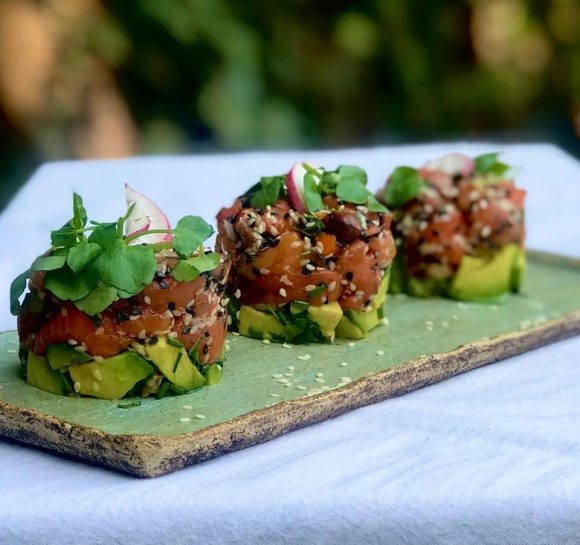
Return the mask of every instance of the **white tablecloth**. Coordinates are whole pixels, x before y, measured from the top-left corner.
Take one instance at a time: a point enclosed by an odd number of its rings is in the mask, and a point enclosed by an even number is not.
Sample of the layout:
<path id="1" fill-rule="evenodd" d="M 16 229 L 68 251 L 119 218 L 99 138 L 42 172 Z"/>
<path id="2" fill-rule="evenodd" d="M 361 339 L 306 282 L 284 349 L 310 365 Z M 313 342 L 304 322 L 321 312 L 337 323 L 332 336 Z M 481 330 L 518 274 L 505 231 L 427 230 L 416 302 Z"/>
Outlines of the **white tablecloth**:
<path id="1" fill-rule="evenodd" d="M 153 480 L 140 480 L 0 439 L 0 545 L 31 544 L 234 544 L 376 543 L 425 545 L 542 544 L 580 544 L 580 339 L 573 339 L 532 352 L 284 436 L 279 439 Z M 15 322 L 8 312 L 8 282 L 47 247 L 49 231 L 69 219 L 72 189 L 82 194 L 92 219 L 108 220 L 123 212 L 123 181 L 151 196 L 175 220 L 190 212 L 211 219 L 222 204 L 226 204 L 261 175 L 283 173 L 295 160 L 307 160 L 331 167 L 343 163 L 359 164 L 367 169 L 374 189 L 397 164 L 417 165 L 450 149 L 476 154 L 491 150 L 503 150 L 505 162 L 520 166 L 519 183 L 529 190 L 527 213 L 530 247 L 580 256 L 580 169 L 578 163 L 557 148 L 545 145 L 441 144 L 333 151 L 236 154 L 192 157 L 162 157 L 116 161 L 54 163 L 41 167 L 0 217 L 5 249 L 0 268 L 0 281 L 5 287 L 0 298 L 0 328 L 13 330 Z"/>

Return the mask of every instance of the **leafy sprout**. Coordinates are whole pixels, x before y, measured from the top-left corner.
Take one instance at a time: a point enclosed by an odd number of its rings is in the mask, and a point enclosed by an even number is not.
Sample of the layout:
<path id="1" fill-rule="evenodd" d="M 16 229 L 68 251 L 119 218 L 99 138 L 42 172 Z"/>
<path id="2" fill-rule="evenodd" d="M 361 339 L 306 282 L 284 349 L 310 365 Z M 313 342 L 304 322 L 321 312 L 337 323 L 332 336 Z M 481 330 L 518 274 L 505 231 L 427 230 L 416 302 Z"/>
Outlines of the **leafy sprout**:
<path id="1" fill-rule="evenodd" d="M 217 253 L 205 253 L 203 243 L 213 232 L 213 228 L 198 216 L 186 216 L 179 221 L 174 229 L 157 229 L 138 232 L 128 236 L 123 235 L 124 226 L 134 207 L 129 207 L 126 214 L 113 223 L 101 223 L 93 222 L 87 227 L 87 213 L 81 197 L 76 192 L 73 196 L 73 218 L 51 234 L 51 249 L 47 254 L 36 259 L 28 270 L 16 277 L 10 286 L 11 313 L 17 315 L 20 309 L 19 299 L 26 288 L 26 281 L 35 271 L 45 271 L 45 288 L 64 301 L 72 301 L 82 311 L 89 315 L 97 315 L 118 299 L 131 297 L 142 291 L 153 279 L 156 269 L 155 244 L 131 244 L 143 236 L 158 233 L 168 233 L 173 235 L 171 245 L 179 257 L 174 276 L 177 281 L 191 281 L 201 274 L 218 266 L 220 259 Z"/>

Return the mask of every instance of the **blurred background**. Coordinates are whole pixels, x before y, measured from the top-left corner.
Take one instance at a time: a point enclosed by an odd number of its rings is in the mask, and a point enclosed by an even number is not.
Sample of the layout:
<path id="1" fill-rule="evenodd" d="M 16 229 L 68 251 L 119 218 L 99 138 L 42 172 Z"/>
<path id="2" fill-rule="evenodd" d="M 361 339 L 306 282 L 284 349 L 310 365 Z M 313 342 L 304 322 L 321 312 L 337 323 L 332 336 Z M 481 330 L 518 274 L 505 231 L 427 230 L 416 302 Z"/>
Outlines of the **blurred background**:
<path id="1" fill-rule="evenodd" d="M 0 0 L 0 209 L 40 162 L 53 159 L 122 157 L 135 154 L 208 152 L 224 150 L 351 146 L 452 139 L 548 140 L 580 156 L 580 0 L 289 0 L 282 2 L 239 0 Z"/>

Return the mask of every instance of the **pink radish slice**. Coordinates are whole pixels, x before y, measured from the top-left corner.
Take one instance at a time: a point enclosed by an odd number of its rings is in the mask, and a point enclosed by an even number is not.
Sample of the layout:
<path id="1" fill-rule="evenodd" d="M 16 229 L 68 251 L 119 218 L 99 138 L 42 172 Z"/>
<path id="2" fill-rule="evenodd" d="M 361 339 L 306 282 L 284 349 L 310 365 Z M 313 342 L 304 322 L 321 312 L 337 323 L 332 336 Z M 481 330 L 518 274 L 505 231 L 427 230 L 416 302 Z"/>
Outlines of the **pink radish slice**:
<path id="1" fill-rule="evenodd" d="M 306 207 L 304 199 L 304 177 L 308 172 L 304 167 L 302 162 L 297 162 L 288 173 L 286 177 L 286 185 L 290 202 L 290 203 L 295 210 L 302 213 L 306 211 Z M 320 172 L 323 172 L 321 168 L 310 163 L 305 163 L 310 167 Z"/>
<path id="2" fill-rule="evenodd" d="M 474 168 L 474 160 L 462 154 L 453 152 L 445 155 L 435 160 L 430 161 L 425 164 L 425 168 L 429 170 L 442 172 L 450 176 L 456 176 L 458 175 L 466 177 L 472 175 Z"/>
<path id="3" fill-rule="evenodd" d="M 136 191 L 127 184 L 125 184 L 125 194 L 128 207 L 135 205 L 131 214 L 125 224 L 125 235 L 127 236 L 151 230 L 164 229 L 171 229 L 169 220 L 157 205 L 147 197 Z M 173 238 L 171 233 L 157 233 L 155 234 L 141 236 L 132 243 L 137 244 L 152 244 L 169 241 Z"/>

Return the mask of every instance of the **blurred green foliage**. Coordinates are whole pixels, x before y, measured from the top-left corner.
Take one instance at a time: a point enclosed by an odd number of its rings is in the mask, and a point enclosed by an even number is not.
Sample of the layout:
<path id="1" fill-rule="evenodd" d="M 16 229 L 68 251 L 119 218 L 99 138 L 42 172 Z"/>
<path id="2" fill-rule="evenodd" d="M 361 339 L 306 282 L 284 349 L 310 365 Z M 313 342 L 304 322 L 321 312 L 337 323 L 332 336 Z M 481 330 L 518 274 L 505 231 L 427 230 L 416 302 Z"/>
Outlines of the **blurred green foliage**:
<path id="1" fill-rule="evenodd" d="M 220 148 L 226 149 L 341 146 L 434 138 L 496 136 L 507 133 L 517 138 L 530 136 L 555 140 L 577 148 L 580 125 L 580 1 L 571 0 L 299 0 L 276 2 L 243 0 L 93 0 L 98 6 L 69 32 L 58 61 L 60 85 L 79 81 L 82 67 L 95 60 L 107 71 L 136 130 L 135 151 L 147 153 L 174 152 Z M 68 110 L 52 94 L 47 101 L 51 114 L 38 117 L 28 128 L 14 128 L 9 121 L 0 126 L 12 147 L 9 155 L 3 153 L 4 165 L 18 165 L 18 157 L 51 158 L 74 155 L 81 110 Z"/>

